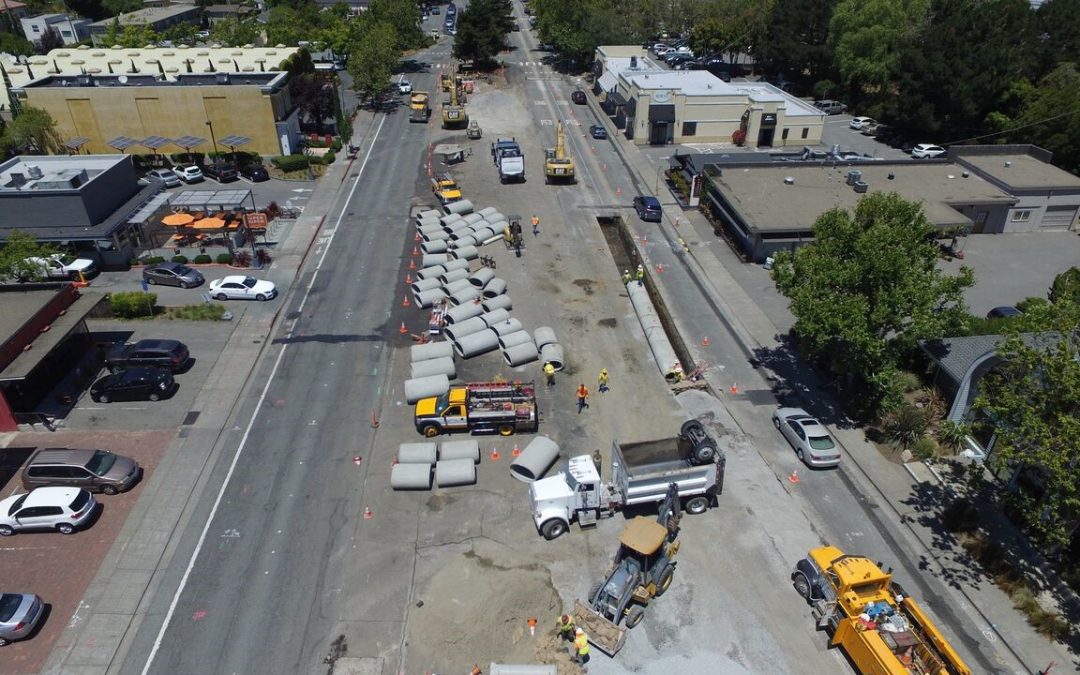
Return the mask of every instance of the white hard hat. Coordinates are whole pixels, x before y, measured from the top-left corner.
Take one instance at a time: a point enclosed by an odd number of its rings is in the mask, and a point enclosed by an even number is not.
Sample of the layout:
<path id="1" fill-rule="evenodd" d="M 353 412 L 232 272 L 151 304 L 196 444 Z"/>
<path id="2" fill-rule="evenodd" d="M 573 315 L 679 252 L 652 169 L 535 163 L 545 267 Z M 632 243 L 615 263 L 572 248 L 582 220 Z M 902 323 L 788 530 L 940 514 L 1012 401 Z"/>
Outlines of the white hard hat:
<path id="1" fill-rule="evenodd" d="M 584 634 L 584 632 L 582 628 L 579 627 L 575 629 L 575 634 Z"/>

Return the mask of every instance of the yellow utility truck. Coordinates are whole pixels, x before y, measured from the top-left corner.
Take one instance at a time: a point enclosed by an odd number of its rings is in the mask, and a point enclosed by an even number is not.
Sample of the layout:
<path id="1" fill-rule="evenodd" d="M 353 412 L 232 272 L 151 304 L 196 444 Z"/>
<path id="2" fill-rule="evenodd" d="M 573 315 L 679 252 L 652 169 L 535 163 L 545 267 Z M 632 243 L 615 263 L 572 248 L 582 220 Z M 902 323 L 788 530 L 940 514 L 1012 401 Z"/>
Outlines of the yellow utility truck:
<path id="1" fill-rule="evenodd" d="M 573 158 L 566 153 L 563 125 L 561 119 L 557 126 L 557 141 L 555 149 L 545 149 L 545 174 L 547 183 L 568 182 L 575 183 L 575 164 Z"/>
<path id="2" fill-rule="evenodd" d="M 456 181 L 450 173 L 445 173 L 431 178 L 432 188 L 433 192 L 442 205 L 461 200 L 463 197 L 461 190 Z"/>
<path id="3" fill-rule="evenodd" d="M 450 387 L 446 394 L 422 399 L 415 404 L 414 419 L 416 429 L 426 437 L 433 437 L 443 433 L 455 431 L 469 431 L 475 433 L 498 433 L 503 436 L 508 436 L 516 432 L 536 432 L 538 425 L 538 416 L 534 383 L 480 382 Z"/>
<path id="4" fill-rule="evenodd" d="M 410 97 L 410 122 L 420 122 L 424 123 L 428 122 L 431 114 L 431 110 L 429 100 L 429 94 L 426 92 L 413 92 Z"/>
<path id="5" fill-rule="evenodd" d="M 810 550 L 807 557 L 798 562 L 792 574 L 793 587 L 812 605 L 818 628 L 825 628 L 831 635 L 831 645 L 842 647 L 861 675 L 972 675 L 969 668 L 922 609 L 893 581 L 891 573 L 869 558 L 845 554 L 836 547 L 826 546 Z"/>

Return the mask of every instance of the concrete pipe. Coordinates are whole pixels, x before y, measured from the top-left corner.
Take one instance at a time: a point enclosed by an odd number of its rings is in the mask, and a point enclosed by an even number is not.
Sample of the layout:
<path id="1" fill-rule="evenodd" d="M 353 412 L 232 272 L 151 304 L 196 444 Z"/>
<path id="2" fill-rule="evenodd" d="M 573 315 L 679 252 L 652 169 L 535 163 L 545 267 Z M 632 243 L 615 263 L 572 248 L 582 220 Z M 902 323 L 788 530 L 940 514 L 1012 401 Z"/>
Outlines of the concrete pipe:
<path id="1" fill-rule="evenodd" d="M 557 343 L 551 343 L 540 349 L 540 359 L 543 364 L 551 363 L 556 371 L 562 371 L 565 366 L 565 360 L 562 346 Z"/>
<path id="2" fill-rule="evenodd" d="M 449 234 L 441 229 L 440 230 L 427 233 L 422 233 L 421 236 L 424 241 L 447 240 L 449 239 Z"/>
<path id="3" fill-rule="evenodd" d="M 422 235 L 433 232 L 440 231 L 444 228 L 439 221 L 432 222 L 426 223 L 417 228 L 418 232 Z"/>
<path id="4" fill-rule="evenodd" d="M 478 316 L 458 321 L 446 327 L 444 332 L 450 340 L 455 342 L 459 341 L 466 336 L 489 328 L 482 318 Z M 458 308 L 456 307 L 448 311 L 453 311 Z M 458 307 L 463 307 L 463 304 Z"/>
<path id="5" fill-rule="evenodd" d="M 659 370 L 667 382 L 678 382 L 682 377 L 682 368 L 678 358 L 663 327 L 655 308 L 649 297 L 645 287 L 632 282 L 626 285 L 631 302 L 638 317 Z"/>
<path id="6" fill-rule="evenodd" d="M 426 309 L 434 305 L 434 304 L 447 298 L 447 293 L 440 287 L 426 290 L 418 293 L 414 293 L 414 300 L 418 307 Z"/>
<path id="7" fill-rule="evenodd" d="M 494 278 L 495 272 L 492 268 L 484 267 L 471 274 L 468 278 L 473 285 L 478 288 L 482 288 Z"/>
<path id="8" fill-rule="evenodd" d="M 451 269 L 439 276 L 440 281 L 444 286 L 461 280 L 467 281 L 470 274 L 467 269 Z"/>
<path id="9" fill-rule="evenodd" d="M 522 330 L 511 333 L 501 334 L 499 340 L 500 348 L 505 349 L 521 344 L 533 342 L 532 338 L 527 331 Z"/>
<path id="10" fill-rule="evenodd" d="M 485 217 L 485 221 L 494 227 L 497 224 L 502 223 L 506 223 L 508 220 L 506 216 L 498 212 L 493 214 Z M 505 225 L 499 225 L 499 227 L 503 227 Z"/>
<path id="11" fill-rule="evenodd" d="M 421 243 L 420 249 L 424 255 L 437 254 L 445 254 L 448 248 L 448 242 L 445 240 L 434 240 Z"/>
<path id="12" fill-rule="evenodd" d="M 430 253 L 422 256 L 420 264 L 421 268 L 427 268 L 442 265 L 448 261 L 447 255 L 444 253 Z"/>
<path id="13" fill-rule="evenodd" d="M 456 306 L 448 310 L 444 317 L 447 325 L 453 325 L 471 318 L 477 317 L 483 313 L 483 307 L 474 303 L 467 303 L 465 304 Z"/>
<path id="14" fill-rule="evenodd" d="M 485 239 L 481 242 L 481 245 L 487 245 L 501 241 L 505 238 L 503 236 L 500 232 Z"/>
<path id="15" fill-rule="evenodd" d="M 453 459 L 451 460 L 440 460 L 435 465 L 435 482 L 440 487 L 447 487 L 467 485 L 472 485 L 476 483 L 476 465 L 469 459 Z"/>
<path id="16" fill-rule="evenodd" d="M 517 367 L 537 360 L 539 356 L 537 349 L 530 339 L 530 341 L 507 348 L 503 350 L 503 358 L 506 364 L 511 367 Z"/>
<path id="17" fill-rule="evenodd" d="M 449 389 L 449 378 L 445 375 L 436 375 L 428 377 L 406 380 L 404 383 L 404 392 L 408 403 L 413 404 L 424 398 L 443 395 L 447 393 Z"/>
<path id="18" fill-rule="evenodd" d="M 470 263 L 467 261 L 458 259 L 456 260 L 449 260 L 445 263 L 443 265 L 447 271 L 458 269 L 466 269 L 466 270 L 470 267 Z"/>
<path id="19" fill-rule="evenodd" d="M 470 358 L 496 349 L 498 345 L 498 336 L 494 331 L 486 329 L 471 334 L 454 341 L 454 345 L 455 351 L 460 358 Z"/>
<path id="20" fill-rule="evenodd" d="M 469 223 L 470 225 L 484 221 L 485 219 L 484 215 L 477 213 L 471 213 L 464 216 L 462 221 Z"/>
<path id="21" fill-rule="evenodd" d="M 441 215 L 442 215 L 440 211 L 436 209 L 425 209 L 418 212 L 415 217 L 418 221 L 423 220 L 428 220 L 433 219 L 438 220 Z"/>
<path id="22" fill-rule="evenodd" d="M 443 285 L 442 287 L 448 296 L 452 296 L 459 291 L 466 289 L 476 290 L 466 278 L 458 278 Z"/>
<path id="23" fill-rule="evenodd" d="M 521 455 L 512 461 L 510 469 L 512 477 L 524 482 L 533 482 L 543 477 L 559 457 L 559 446 L 549 438 L 544 436 L 537 436 L 522 450 Z"/>
<path id="24" fill-rule="evenodd" d="M 451 234 L 451 248 L 457 249 L 463 247 L 476 245 L 477 241 L 474 231 L 470 229 L 462 232 Z"/>
<path id="25" fill-rule="evenodd" d="M 469 200 L 464 199 L 444 205 L 444 211 L 448 214 L 458 214 L 463 216 L 473 212 L 473 203 Z"/>
<path id="26" fill-rule="evenodd" d="M 500 278 L 493 278 L 489 283 L 484 286 L 483 291 L 484 298 L 493 298 L 506 293 L 507 291 L 507 285 L 506 281 Z"/>
<path id="27" fill-rule="evenodd" d="M 510 318 L 490 325 L 490 328 L 496 332 L 499 336 L 506 335 L 523 330 L 523 326 L 519 320 L 515 318 Z"/>
<path id="28" fill-rule="evenodd" d="M 450 301 L 455 305 L 459 305 L 472 302 L 478 300 L 480 297 L 480 292 L 470 285 L 466 287 L 462 288 L 451 294 L 449 296 Z"/>
<path id="29" fill-rule="evenodd" d="M 508 310 L 512 309 L 512 301 L 510 297 L 504 294 L 493 298 L 481 300 L 483 308 L 487 313 L 499 309 L 503 309 Z"/>
<path id="30" fill-rule="evenodd" d="M 467 261 L 475 259 L 479 257 L 479 249 L 475 246 L 465 246 L 467 247 L 456 248 L 449 253 L 453 258 Z"/>
<path id="31" fill-rule="evenodd" d="M 459 220 L 443 227 L 443 230 L 451 234 L 451 239 L 454 233 L 459 232 L 466 232 L 475 229 L 475 226 L 464 220 Z"/>
<path id="32" fill-rule="evenodd" d="M 507 320 L 510 316 L 509 310 L 501 309 L 496 309 L 483 314 L 479 317 L 489 327 L 499 322 Z"/>
<path id="33" fill-rule="evenodd" d="M 536 345 L 540 349 L 549 344 L 552 344 L 557 342 L 554 331 L 551 327 L 545 326 L 537 327 L 533 334 Z"/>
<path id="34" fill-rule="evenodd" d="M 456 379 L 457 375 L 456 370 L 456 365 L 453 358 L 445 357 L 413 362 L 411 365 L 411 375 L 413 379 L 427 377 L 439 374 L 444 374 L 450 379 Z"/>
<path id="35" fill-rule="evenodd" d="M 399 444 L 399 448 L 397 454 L 397 461 L 402 464 L 425 464 L 429 465 L 434 464 L 437 459 L 437 442 L 408 442 Z"/>
<path id="36" fill-rule="evenodd" d="M 504 236 L 504 227 L 500 227 L 496 228 L 489 225 L 485 225 L 480 227 L 475 228 L 473 235 L 477 242 L 485 242 L 495 235 L 501 238 Z"/>
<path id="37" fill-rule="evenodd" d="M 411 284 L 411 288 L 414 293 L 418 293 L 435 288 L 439 288 L 442 284 L 439 278 L 435 277 L 430 277 L 428 278 L 420 279 Z"/>
<path id="38" fill-rule="evenodd" d="M 460 440 L 456 441 L 445 441 L 440 443 L 438 453 L 440 460 L 445 460 L 468 459 L 474 463 L 479 463 L 481 458 L 479 444 L 478 440 Z"/>
<path id="39" fill-rule="evenodd" d="M 430 490 L 432 486 L 432 464 L 410 464 L 398 463 L 391 468 L 390 483 L 393 490 Z"/>
<path id="40" fill-rule="evenodd" d="M 434 266 L 424 268 L 416 272 L 416 277 L 421 280 L 430 279 L 428 278 L 436 279 L 447 271 L 445 265 L 432 265 Z"/>
<path id="41" fill-rule="evenodd" d="M 498 208 L 490 206 L 479 210 L 477 213 L 481 216 L 485 218 L 494 213 L 498 213 Z"/>
<path id="42" fill-rule="evenodd" d="M 437 358 L 449 357 L 453 357 L 453 345 L 449 342 L 444 341 L 442 342 L 432 342 L 410 346 L 410 361 L 414 362 Z"/>

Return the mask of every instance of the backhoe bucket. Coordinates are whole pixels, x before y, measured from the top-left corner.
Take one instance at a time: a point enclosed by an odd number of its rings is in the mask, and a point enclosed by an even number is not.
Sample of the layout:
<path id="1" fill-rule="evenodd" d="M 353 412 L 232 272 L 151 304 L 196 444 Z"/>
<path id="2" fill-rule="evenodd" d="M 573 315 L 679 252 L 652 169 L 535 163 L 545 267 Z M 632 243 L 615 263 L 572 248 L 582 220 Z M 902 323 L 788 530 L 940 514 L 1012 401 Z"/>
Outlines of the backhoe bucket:
<path id="1" fill-rule="evenodd" d="M 624 646 L 626 635 L 626 628 L 618 626 L 578 600 L 575 602 L 574 617 L 577 626 L 584 630 L 590 643 L 609 656 L 614 656 Z"/>

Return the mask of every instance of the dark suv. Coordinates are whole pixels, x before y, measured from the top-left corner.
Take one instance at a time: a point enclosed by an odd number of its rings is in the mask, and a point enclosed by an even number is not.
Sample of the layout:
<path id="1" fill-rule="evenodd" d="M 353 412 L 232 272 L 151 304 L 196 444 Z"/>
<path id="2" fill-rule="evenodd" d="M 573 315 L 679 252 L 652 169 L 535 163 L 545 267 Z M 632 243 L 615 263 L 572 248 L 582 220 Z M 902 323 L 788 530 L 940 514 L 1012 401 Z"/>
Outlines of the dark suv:
<path id="1" fill-rule="evenodd" d="M 134 367 L 159 367 L 175 372 L 182 370 L 186 365 L 189 359 L 189 350 L 183 343 L 176 340 L 160 339 L 146 339 L 135 342 L 116 346 L 109 350 L 105 359 L 105 365 L 111 371 Z"/>
<path id="2" fill-rule="evenodd" d="M 662 218 L 662 210 L 661 205 L 657 198 L 650 196 L 636 196 L 633 201 L 633 206 L 639 217 L 645 221 L 656 222 L 660 222 Z"/>
<path id="3" fill-rule="evenodd" d="M 234 166 L 223 164 L 213 164 L 206 166 L 203 170 L 204 174 L 220 183 L 225 183 L 238 180 L 238 172 Z"/>

